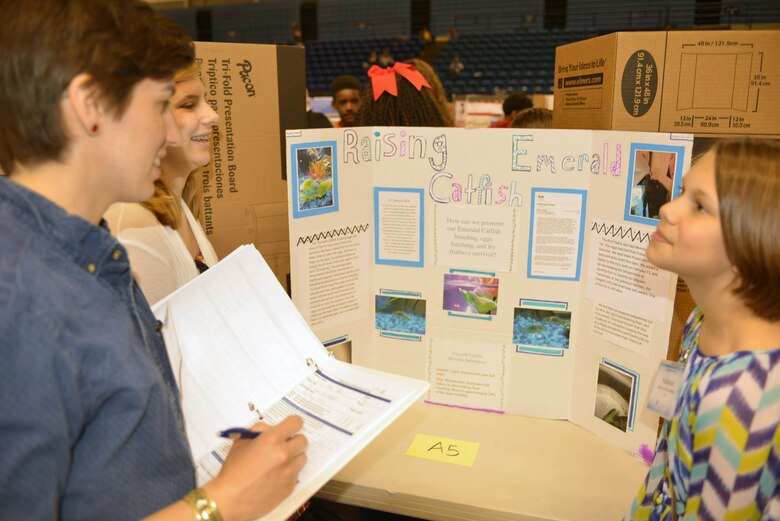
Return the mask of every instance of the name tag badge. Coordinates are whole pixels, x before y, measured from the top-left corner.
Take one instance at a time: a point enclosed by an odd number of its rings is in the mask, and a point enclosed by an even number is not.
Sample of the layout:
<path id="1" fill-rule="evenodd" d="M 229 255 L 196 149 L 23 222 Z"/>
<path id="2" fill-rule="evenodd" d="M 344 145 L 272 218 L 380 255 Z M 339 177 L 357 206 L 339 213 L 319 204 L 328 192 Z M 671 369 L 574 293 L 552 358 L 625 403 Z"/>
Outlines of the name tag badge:
<path id="1" fill-rule="evenodd" d="M 669 420 L 674 416 L 677 394 L 683 380 L 683 374 L 684 366 L 680 363 L 665 360 L 661 361 L 648 399 L 647 408 L 657 413 L 662 417 Z"/>

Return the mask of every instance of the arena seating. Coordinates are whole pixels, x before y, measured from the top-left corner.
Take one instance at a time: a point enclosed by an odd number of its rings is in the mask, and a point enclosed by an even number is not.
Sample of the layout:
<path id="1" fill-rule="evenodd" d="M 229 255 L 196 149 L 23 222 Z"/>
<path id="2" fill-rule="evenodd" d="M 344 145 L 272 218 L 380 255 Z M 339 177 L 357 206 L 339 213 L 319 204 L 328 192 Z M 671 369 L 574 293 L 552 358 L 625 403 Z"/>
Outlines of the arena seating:
<path id="1" fill-rule="evenodd" d="M 551 29 L 543 0 L 516 1 L 512 0 L 357 0 L 265 0 L 260 2 L 182 8 L 164 11 L 186 28 L 194 40 L 255 43 L 293 44 L 292 24 L 303 25 L 302 18 L 315 13 L 306 19 L 311 37 L 305 38 L 307 86 L 312 95 L 328 95 L 331 80 L 340 74 L 352 74 L 366 82 L 364 63 L 372 50 L 379 53 L 386 48 L 396 60 L 407 60 L 422 53 L 432 62 L 449 94 L 488 94 L 521 91 L 529 93 L 552 93 L 555 49 L 559 45 L 619 30 L 662 30 L 706 25 L 755 24 L 776 24 L 780 22 L 780 4 L 774 0 L 745 0 L 724 4 L 719 1 L 663 0 L 650 4 L 640 4 L 626 0 L 570 0 L 559 22 L 566 28 Z M 458 78 L 449 78 L 448 67 L 454 54 L 459 54 L 466 68 Z M 420 19 L 427 20 L 429 30 L 440 41 L 426 42 L 412 33 L 421 27 Z M 458 36 L 451 42 L 446 38 L 453 29 Z"/>

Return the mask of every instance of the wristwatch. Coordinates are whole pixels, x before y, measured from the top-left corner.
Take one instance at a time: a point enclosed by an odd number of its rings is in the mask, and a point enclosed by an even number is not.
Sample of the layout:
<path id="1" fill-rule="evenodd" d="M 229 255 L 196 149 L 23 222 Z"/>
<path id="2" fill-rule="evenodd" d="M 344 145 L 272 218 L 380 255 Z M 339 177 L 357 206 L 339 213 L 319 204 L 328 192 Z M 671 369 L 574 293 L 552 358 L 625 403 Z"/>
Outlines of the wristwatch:
<path id="1" fill-rule="evenodd" d="M 197 488 L 189 492 L 183 499 L 185 502 L 191 506 L 195 513 L 195 519 L 198 521 L 224 521 L 216 504 L 202 488 Z"/>

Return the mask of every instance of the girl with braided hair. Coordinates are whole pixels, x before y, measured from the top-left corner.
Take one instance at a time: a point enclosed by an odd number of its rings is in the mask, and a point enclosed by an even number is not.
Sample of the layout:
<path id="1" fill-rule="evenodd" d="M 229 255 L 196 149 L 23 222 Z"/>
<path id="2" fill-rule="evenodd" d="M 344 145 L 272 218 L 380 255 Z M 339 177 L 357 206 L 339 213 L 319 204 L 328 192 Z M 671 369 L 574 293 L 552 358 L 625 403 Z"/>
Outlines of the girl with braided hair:
<path id="1" fill-rule="evenodd" d="M 411 64 L 397 62 L 393 67 L 383 68 L 374 65 L 368 72 L 370 80 L 367 87 L 364 91 L 358 121 L 359 126 L 412 126 L 441 127 L 446 126 L 441 113 L 432 96 L 430 84 Z"/>

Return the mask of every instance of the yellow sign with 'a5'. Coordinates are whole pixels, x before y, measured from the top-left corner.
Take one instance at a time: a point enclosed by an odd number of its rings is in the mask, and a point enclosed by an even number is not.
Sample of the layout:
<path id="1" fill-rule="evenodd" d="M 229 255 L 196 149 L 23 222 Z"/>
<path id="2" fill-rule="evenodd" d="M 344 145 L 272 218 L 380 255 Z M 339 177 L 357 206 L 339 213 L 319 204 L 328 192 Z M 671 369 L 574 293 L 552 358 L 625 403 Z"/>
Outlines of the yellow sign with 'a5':
<path id="1" fill-rule="evenodd" d="M 481 443 L 479 443 L 422 434 L 417 434 L 415 438 L 406 452 L 406 455 L 426 459 L 447 463 L 465 466 L 472 467 L 476 458 Z"/>

